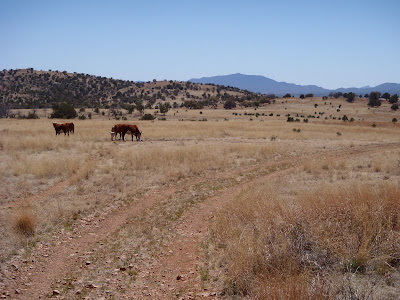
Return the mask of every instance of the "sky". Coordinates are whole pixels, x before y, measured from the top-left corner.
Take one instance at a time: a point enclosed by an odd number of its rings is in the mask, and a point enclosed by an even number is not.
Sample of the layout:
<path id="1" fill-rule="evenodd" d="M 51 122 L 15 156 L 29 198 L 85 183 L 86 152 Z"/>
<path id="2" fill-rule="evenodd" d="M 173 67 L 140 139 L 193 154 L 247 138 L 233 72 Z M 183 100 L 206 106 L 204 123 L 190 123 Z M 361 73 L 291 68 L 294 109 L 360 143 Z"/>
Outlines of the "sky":
<path id="1" fill-rule="evenodd" d="M 385 82 L 400 83 L 400 0 L 317 0 L 244 1 L 230 0 L 190 0 L 180 1 L 144 0 L 140 1 L 62 0 L 0 0 L 0 69 L 33 68 L 37 70 L 58 70 L 137 81 L 162 80 L 179 80 L 237 73 L 260 75 L 276 80 L 305 85 L 312 84 L 327 88 L 375 86 Z"/>

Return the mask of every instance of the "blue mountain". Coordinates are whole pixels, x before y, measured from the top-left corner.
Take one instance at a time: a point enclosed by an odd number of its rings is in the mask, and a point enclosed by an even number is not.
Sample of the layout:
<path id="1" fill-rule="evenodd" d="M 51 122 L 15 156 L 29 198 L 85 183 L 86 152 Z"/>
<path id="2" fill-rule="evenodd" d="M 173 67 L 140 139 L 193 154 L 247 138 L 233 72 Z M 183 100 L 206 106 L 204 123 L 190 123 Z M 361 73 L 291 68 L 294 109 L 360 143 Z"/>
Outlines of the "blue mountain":
<path id="1" fill-rule="evenodd" d="M 248 75 L 237 73 L 236 74 L 215 76 L 211 77 L 193 78 L 187 81 L 195 83 L 201 83 L 205 84 L 209 83 L 219 85 L 235 87 L 257 93 L 270 94 L 274 94 L 278 96 L 282 96 L 288 93 L 292 95 L 298 96 L 301 94 L 307 94 L 311 93 L 317 96 L 322 96 L 327 95 L 332 92 L 352 92 L 363 95 L 370 92 L 375 91 L 383 93 L 388 92 L 390 95 L 395 93 L 400 94 L 400 84 L 396 83 L 385 83 L 375 87 L 351 88 L 340 88 L 333 90 L 326 89 L 315 85 L 300 85 L 284 82 L 279 82 L 263 76 L 255 75 Z"/>

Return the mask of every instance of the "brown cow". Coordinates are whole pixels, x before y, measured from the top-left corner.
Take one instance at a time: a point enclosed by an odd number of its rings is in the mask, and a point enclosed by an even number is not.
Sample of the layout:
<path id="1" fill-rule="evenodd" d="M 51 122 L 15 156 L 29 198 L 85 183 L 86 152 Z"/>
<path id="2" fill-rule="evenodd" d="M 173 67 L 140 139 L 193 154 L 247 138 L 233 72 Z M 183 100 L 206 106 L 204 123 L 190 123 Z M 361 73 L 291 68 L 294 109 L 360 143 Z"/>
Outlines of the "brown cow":
<path id="1" fill-rule="evenodd" d="M 64 124 L 69 126 L 69 130 L 73 132 L 71 133 L 74 133 L 74 123 L 64 123 Z"/>
<path id="2" fill-rule="evenodd" d="M 141 135 L 142 133 L 136 125 L 124 124 L 117 124 L 113 126 L 111 130 L 111 138 L 113 141 L 113 137 L 117 135 L 119 132 L 121 140 L 121 136 L 123 141 L 125 141 L 124 139 L 125 135 L 127 132 L 131 132 L 132 142 L 133 140 L 133 135 L 135 135 L 137 141 L 141 141 Z"/>
<path id="3" fill-rule="evenodd" d="M 122 135 L 123 140 L 126 133 L 130 131 L 131 133 L 132 142 L 133 140 L 133 135 L 135 135 L 137 141 L 141 141 L 141 135 L 142 133 L 137 126 L 138 125 L 129 125 L 127 124 L 122 127 L 123 128 Z"/>
<path id="4" fill-rule="evenodd" d="M 53 127 L 55 128 L 56 134 L 57 135 L 61 133 L 62 130 L 64 133 L 64 135 L 68 134 L 68 137 L 70 131 L 74 132 L 74 124 L 72 123 L 68 123 L 58 124 L 57 122 L 53 122 Z"/>
<path id="5" fill-rule="evenodd" d="M 115 140 L 118 133 L 120 134 L 120 138 L 121 140 L 122 132 L 122 126 L 125 124 L 117 124 L 113 126 L 110 133 L 111 133 L 111 139 L 112 141 L 114 136 L 115 138 Z"/>

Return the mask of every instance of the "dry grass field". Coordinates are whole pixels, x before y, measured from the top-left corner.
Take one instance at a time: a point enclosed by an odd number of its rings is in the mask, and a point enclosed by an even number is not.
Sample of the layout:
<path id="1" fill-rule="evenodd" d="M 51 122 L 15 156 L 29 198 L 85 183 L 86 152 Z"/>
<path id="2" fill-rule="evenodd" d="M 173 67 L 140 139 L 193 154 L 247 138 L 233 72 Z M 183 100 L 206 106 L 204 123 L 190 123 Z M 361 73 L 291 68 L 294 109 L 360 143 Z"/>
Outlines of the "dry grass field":
<path id="1" fill-rule="evenodd" d="M 350 104 L 341 99 L 296 99 L 290 98 L 256 109 L 169 110 L 164 120 L 138 121 L 138 115 L 127 115 L 128 121 L 115 121 L 96 113 L 91 120 L 75 120 L 75 134 L 56 136 L 50 119 L 43 118 L 49 111 L 38 111 L 41 120 L 0 119 L 0 254 L 0 295 L 4 298 L 31 299 L 51 297 L 63 299 L 248 299 L 393 299 L 400 295 L 400 126 L 392 122 L 400 113 L 391 111 L 388 103 L 369 110 L 364 99 Z M 135 123 L 143 131 L 142 142 L 110 140 L 109 132 L 114 123 Z M 286 122 L 288 114 L 301 122 Z M 339 120 L 345 115 L 354 122 Z"/>

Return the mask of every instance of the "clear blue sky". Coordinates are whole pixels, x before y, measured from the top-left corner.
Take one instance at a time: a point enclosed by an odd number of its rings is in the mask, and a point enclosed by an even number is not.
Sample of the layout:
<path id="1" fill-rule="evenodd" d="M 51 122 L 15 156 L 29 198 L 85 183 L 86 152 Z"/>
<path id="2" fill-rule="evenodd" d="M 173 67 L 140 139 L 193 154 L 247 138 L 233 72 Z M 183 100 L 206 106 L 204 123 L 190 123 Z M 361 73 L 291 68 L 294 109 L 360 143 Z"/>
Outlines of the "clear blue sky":
<path id="1" fill-rule="evenodd" d="M 165 1 L 148 0 L 136 1 L 84 1 L 0 0 L 0 69 L 34 68 L 40 70 L 54 70 L 83 73 L 130 80 L 187 80 L 191 78 L 239 73 L 265 76 L 275 80 L 301 84 L 313 84 L 328 88 L 373 86 L 386 82 L 400 83 L 400 0 L 370 0 L 266 1 L 205 0 Z"/>

